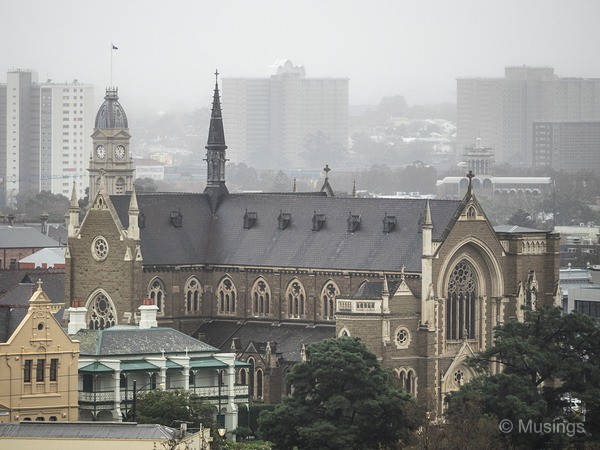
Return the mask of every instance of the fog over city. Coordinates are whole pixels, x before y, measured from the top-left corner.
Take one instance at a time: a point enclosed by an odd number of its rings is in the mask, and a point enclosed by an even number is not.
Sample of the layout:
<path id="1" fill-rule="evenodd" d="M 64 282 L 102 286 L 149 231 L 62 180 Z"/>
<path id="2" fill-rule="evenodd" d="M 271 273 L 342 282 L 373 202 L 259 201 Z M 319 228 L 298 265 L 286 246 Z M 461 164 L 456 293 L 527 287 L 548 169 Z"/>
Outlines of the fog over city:
<path id="1" fill-rule="evenodd" d="M 596 1 L 429 1 L 423 2 L 381 1 L 373 2 L 357 1 L 249 2 L 240 0 L 223 2 L 175 1 L 22 1 L 8 0 L 0 5 L 0 27 L 4 43 L 0 60 L 0 73 L 16 68 L 37 70 L 40 82 L 49 79 L 59 82 L 77 80 L 96 85 L 97 104 L 110 80 L 110 43 L 118 46 L 113 55 L 113 84 L 119 87 L 122 100 L 130 112 L 152 109 L 198 108 L 208 106 L 215 67 L 226 77 L 262 77 L 270 74 L 270 66 L 276 59 L 290 59 L 296 64 L 305 65 L 308 77 L 346 77 L 350 79 L 350 105 L 377 104 L 384 95 L 402 94 L 410 104 L 456 101 L 456 77 L 467 76 L 502 76 L 506 65 L 552 66 L 560 76 L 597 77 L 600 73 L 600 61 L 596 56 L 600 33 L 597 23 L 600 12 L 600 3 Z"/>

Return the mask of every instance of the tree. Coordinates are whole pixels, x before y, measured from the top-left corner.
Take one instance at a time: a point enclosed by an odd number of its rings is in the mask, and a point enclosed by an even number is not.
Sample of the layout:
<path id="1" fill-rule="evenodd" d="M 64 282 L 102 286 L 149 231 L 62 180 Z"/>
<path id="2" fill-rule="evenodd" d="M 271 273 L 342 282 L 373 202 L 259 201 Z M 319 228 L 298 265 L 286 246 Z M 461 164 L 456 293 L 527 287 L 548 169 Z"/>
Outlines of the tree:
<path id="1" fill-rule="evenodd" d="M 598 439 L 600 432 L 600 331 L 589 317 L 576 313 L 562 315 L 561 308 L 545 307 L 535 311 L 526 310 L 524 322 L 510 321 L 496 328 L 493 345 L 470 360 L 470 364 L 482 373 L 488 370 L 490 364 L 500 364 L 504 372 L 488 377 L 482 377 L 467 384 L 447 397 L 449 415 L 467 402 L 474 402 L 480 405 L 484 413 L 495 416 L 499 420 L 510 420 L 516 430 L 519 423 L 555 423 L 559 421 L 566 423 L 574 423 L 579 420 L 569 398 L 579 399 L 586 407 L 585 431 L 589 436 L 561 434 L 511 433 L 510 437 L 514 444 L 527 447 L 562 446 L 568 445 L 567 439 Z M 580 433 L 583 428 L 579 427 L 574 430 Z"/>
<path id="2" fill-rule="evenodd" d="M 508 225 L 514 225 L 523 227 L 532 228 L 535 226 L 535 222 L 527 212 L 522 209 L 518 209 L 508 220 Z"/>
<path id="3" fill-rule="evenodd" d="M 42 191 L 32 196 L 28 193 L 18 194 L 17 199 L 17 213 L 21 215 L 24 221 L 38 221 L 41 213 L 45 212 L 49 214 L 48 222 L 63 222 L 65 213 L 69 210 L 69 199 L 61 194 L 53 194 L 49 191 Z"/>
<path id="4" fill-rule="evenodd" d="M 272 442 L 280 449 L 325 449 L 362 449 L 393 445 L 400 440 L 406 440 L 412 424 L 405 410 L 411 399 L 408 394 L 390 385 L 387 372 L 382 369 L 375 355 L 357 338 L 344 337 L 317 342 L 309 346 L 306 352 L 307 360 L 295 366 L 288 379 L 293 384 L 293 392 L 273 412 L 264 412 L 259 419 L 259 436 Z"/>
<path id="5" fill-rule="evenodd" d="M 214 407 L 205 403 L 200 397 L 182 389 L 175 389 L 171 390 L 151 390 L 140 394 L 137 400 L 136 421 L 139 423 L 148 423 L 159 424 L 167 426 L 172 426 L 174 422 L 187 422 L 189 428 L 200 428 L 201 423 L 205 426 L 212 426 L 214 411 Z"/>
<path id="6" fill-rule="evenodd" d="M 320 166 L 332 162 L 338 162 L 345 161 L 348 155 L 347 150 L 339 143 L 332 140 L 330 136 L 321 131 L 305 135 L 303 149 L 300 155 L 305 161 L 307 166 L 310 167 Z"/>
<path id="7" fill-rule="evenodd" d="M 151 178 L 145 177 L 147 178 L 139 178 L 134 181 L 135 188 L 137 192 L 156 192 L 158 188 L 157 188 L 155 180 Z"/>

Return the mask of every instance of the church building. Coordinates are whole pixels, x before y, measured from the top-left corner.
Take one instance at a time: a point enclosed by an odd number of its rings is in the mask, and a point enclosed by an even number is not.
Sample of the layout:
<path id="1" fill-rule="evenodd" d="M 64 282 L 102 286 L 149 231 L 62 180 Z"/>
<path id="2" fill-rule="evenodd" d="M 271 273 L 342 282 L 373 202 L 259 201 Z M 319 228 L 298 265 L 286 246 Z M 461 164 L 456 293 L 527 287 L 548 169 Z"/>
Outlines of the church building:
<path id="1" fill-rule="evenodd" d="M 144 298 L 151 298 L 157 307 L 160 326 L 173 327 L 226 352 L 234 352 L 249 365 L 238 368 L 237 384 L 248 384 L 253 400 L 276 404 L 290 389 L 285 377 L 293 365 L 303 358 L 306 344 L 341 335 L 359 336 L 378 356 L 384 367 L 394 370 L 404 387 L 416 395 L 427 393 L 439 400 L 473 376 L 463 360 L 491 343 L 494 325 L 521 317 L 521 307 L 556 303 L 558 293 L 558 234 L 519 227 L 492 227 L 478 202 L 471 184 L 462 200 L 443 200 L 334 197 L 328 174 L 320 192 L 229 193 L 226 183 L 226 147 L 218 86 L 216 82 L 206 151 L 207 183 L 204 193 L 135 193 L 127 118 L 114 90 L 109 90 L 96 119 L 90 177 L 93 195 L 85 218 L 79 224 L 76 194 L 72 196 L 66 257 L 66 298 L 86 305 L 88 328 L 100 329 L 137 320 L 135 315 Z"/>

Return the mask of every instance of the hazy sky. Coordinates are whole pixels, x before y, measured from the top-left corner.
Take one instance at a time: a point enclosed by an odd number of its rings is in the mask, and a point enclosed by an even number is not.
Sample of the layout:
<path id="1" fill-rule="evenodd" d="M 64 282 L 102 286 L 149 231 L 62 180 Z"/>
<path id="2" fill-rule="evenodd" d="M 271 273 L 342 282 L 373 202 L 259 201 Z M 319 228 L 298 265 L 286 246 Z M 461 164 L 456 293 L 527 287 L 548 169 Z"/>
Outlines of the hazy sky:
<path id="1" fill-rule="evenodd" d="M 113 84 L 118 85 L 122 102 L 126 109 L 144 110 L 170 109 L 183 105 L 190 108 L 209 106 L 216 67 L 224 77 L 260 77 L 269 75 L 269 67 L 276 59 L 288 59 L 305 66 L 308 76 L 350 78 L 350 104 L 376 104 L 383 95 L 403 94 L 410 104 L 446 101 L 455 101 L 456 76 L 502 76 L 505 65 L 552 65 L 559 76 L 600 77 L 600 0 L 442 0 L 438 1 L 396 0 L 385 1 L 367 0 L 271 1 L 249 0 L 132 1 L 59 0 L 0 0 L 0 81 L 5 82 L 8 68 L 36 69 L 40 80 L 69 81 L 76 79 L 94 84 L 99 98 L 110 81 L 110 42 L 120 47 L 113 55 Z"/>

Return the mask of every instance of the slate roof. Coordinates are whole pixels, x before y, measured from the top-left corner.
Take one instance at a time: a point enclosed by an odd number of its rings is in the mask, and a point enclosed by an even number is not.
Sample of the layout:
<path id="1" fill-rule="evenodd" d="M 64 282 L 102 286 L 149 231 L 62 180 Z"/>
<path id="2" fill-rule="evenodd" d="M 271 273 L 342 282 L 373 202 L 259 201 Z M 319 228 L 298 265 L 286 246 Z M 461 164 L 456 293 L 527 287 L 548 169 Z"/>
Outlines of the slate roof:
<path id="1" fill-rule="evenodd" d="M 23 422 L 19 423 L 0 423 L 0 438 L 36 438 L 59 439 L 150 439 L 165 440 L 176 436 L 178 430 L 156 424 L 141 424 L 126 422 L 69 422 Z"/>
<path id="2" fill-rule="evenodd" d="M 425 212 L 426 199 L 347 198 L 310 195 L 258 193 L 246 194 L 230 194 L 224 197 L 216 213 L 212 216 L 207 196 L 203 194 L 163 194 L 138 194 L 138 204 L 145 217 L 145 227 L 141 230 L 142 250 L 145 265 L 201 264 L 219 264 L 333 269 L 397 271 L 403 264 L 408 272 L 420 272 L 422 239 L 420 221 Z M 453 200 L 430 200 L 434 239 L 439 239 L 462 202 Z M 129 195 L 110 197 L 124 226 L 128 224 Z M 359 228 L 353 234 L 347 231 L 350 212 L 361 217 Z M 396 217 L 395 228 L 389 233 L 383 233 L 383 219 L 385 214 Z M 326 221 L 320 231 L 312 231 L 312 220 L 315 213 L 325 215 Z M 184 226 L 177 228 L 170 224 L 170 211 L 181 211 Z M 283 231 L 277 227 L 280 212 L 291 214 L 291 223 Z M 244 228 L 243 216 L 247 212 L 256 212 L 256 222 L 250 229 Z"/>
<path id="3" fill-rule="evenodd" d="M 493 227 L 495 232 L 498 233 L 518 234 L 525 233 L 545 233 L 548 231 L 519 226 L 513 225 L 498 225 Z"/>
<path id="4" fill-rule="evenodd" d="M 308 345 L 326 339 L 335 337 L 335 324 L 327 325 L 306 326 L 306 324 L 284 323 L 274 325 L 270 323 L 249 321 L 242 323 L 230 320 L 214 320 L 204 323 L 193 333 L 224 352 L 230 352 L 232 338 L 239 338 L 242 350 L 246 348 L 247 344 L 252 341 L 256 343 L 277 342 L 277 353 L 281 353 L 283 358 L 287 361 L 294 362 L 300 361 L 300 351 L 303 344 Z"/>
<path id="5" fill-rule="evenodd" d="M 218 350 L 207 344 L 174 329 L 157 327 L 158 328 L 140 329 L 135 326 L 122 325 L 100 330 L 94 330 L 84 329 L 77 332 L 72 338 L 80 341 L 80 354 L 97 356 L 104 355 L 127 355 L 160 354 L 163 349 L 166 354 L 193 352 L 213 352 Z"/>
<path id="6" fill-rule="evenodd" d="M 383 282 L 379 281 L 370 281 L 366 280 L 360 285 L 357 290 L 352 296 L 353 299 L 381 299 L 383 291 Z M 400 284 L 399 280 L 392 282 L 388 282 L 388 291 L 390 296 L 393 296 L 397 289 Z"/>
<path id="7" fill-rule="evenodd" d="M 41 233 L 40 231 L 30 227 L 20 227 L 0 226 L 0 248 L 34 248 L 59 247 L 59 243 L 46 235 Z"/>

